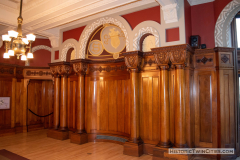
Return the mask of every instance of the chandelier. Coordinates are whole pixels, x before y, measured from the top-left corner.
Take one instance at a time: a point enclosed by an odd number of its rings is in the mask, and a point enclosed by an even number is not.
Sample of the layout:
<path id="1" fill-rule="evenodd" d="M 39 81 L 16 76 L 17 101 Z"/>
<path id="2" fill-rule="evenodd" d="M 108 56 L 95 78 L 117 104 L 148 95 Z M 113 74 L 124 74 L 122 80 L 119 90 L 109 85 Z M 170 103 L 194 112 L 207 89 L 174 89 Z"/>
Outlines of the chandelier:
<path id="1" fill-rule="evenodd" d="M 17 17 L 18 23 L 17 33 L 15 30 L 8 31 L 8 35 L 2 35 L 2 39 L 5 43 L 5 47 L 6 51 L 3 55 L 3 58 L 10 58 L 10 56 L 12 56 L 16 55 L 18 60 L 21 55 L 21 60 L 26 61 L 27 59 L 31 59 L 33 58 L 32 49 L 32 42 L 35 41 L 36 36 L 32 34 L 29 34 L 25 36 L 28 38 L 23 38 L 22 35 L 22 24 L 23 20 L 22 15 L 22 0 L 21 0 L 20 5 L 20 13 L 18 19 Z M 28 48 L 29 50 L 26 57 L 25 53 Z"/>

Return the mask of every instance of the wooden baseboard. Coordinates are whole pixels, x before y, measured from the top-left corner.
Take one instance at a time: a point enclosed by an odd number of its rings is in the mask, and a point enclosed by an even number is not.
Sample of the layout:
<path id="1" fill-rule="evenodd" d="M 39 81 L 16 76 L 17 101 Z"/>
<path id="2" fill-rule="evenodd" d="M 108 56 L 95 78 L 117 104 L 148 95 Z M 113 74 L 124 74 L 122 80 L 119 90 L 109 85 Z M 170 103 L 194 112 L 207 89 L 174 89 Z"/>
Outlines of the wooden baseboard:
<path id="1" fill-rule="evenodd" d="M 136 157 L 140 157 L 143 153 L 143 145 L 145 144 L 140 144 L 129 142 L 125 142 L 124 146 L 123 144 L 124 147 L 123 154 Z"/>
<path id="2" fill-rule="evenodd" d="M 8 129 L 1 129 L 0 132 L 0 137 L 4 136 L 13 135 L 15 134 L 15 128 L 12 128 Z"/>
<path id="3" fill-rule="evenodd" d="M 79 144 L 83 144 L 88 142 L 88 134 L 86 133 L 80 134 L 71 132 L 70 135 L 70 142 L 72 143 Z"/>
<path id="4" fill-rule="evenodd" d="M 61 131 L 53 129 L 49 129 L 47 135 L 48 137 L 60 140 L 64 140 L 69 139 L 69 131 Z"/>

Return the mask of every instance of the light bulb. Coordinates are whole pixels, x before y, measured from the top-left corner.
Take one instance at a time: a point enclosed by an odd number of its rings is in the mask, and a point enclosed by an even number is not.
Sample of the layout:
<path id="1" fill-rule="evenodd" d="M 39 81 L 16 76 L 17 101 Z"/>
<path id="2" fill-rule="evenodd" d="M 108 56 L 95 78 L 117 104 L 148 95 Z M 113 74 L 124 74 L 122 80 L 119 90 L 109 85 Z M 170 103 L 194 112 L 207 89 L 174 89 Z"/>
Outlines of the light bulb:
<path id="1" fill-rule="evenodd" d="M 28 53 L 27 56 L 27 58 L 33 58 L 33 53 Z"/>
<path id="2" fill-rule="evenodd" d="M 5 41 L 11 41 L 11 37 L 10 39 L 9 35 L 2 35 L 2 40 Z"/>
<path id="3" fill-rule="evenodd" d="M 26 39 L 28 38 L 22 38 L 22 40 L 27 46 L 29 44 L 28 40 Z"/>
<path id="4" fill-rule="evenodd" d="M 35 41 L 36 36 L 32 34 L 28 34 L 27 36 L 26 34 L 27 40 L 31 41 Z"/>
<path id="5" fill-rule="evenodd" d="M 9 37 L 17 38 L 18 34 L 19 33 L 13 30 L 11 30 L 9 31 L 8 32 Z"/>
<path id="6" fill-rule="evenodd" d="M 22 55 L 21 58 L 22 61 L 26 61 L 27 60 L 26 55 Z"/>
<path id="7" fill-rule="evenodd" d="M 4 53 L 3 56 L 3 58 L 10 58 L 8 53 Z"/>
<path id="8" fill-rule="evenodd" d="M 9 50 L 8 53 L 9 56 L 14 56 L 14 51 L 13 50 Z"/>

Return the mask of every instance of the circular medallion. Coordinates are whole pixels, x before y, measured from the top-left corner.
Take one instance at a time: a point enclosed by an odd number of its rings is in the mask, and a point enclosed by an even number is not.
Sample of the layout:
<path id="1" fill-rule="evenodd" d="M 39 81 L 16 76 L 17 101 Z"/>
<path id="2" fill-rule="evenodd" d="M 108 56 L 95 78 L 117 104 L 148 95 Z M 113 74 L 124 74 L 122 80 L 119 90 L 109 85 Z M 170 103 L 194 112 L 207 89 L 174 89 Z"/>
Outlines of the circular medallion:
<path id="1" fill-rule="evenodd" d="M 114 59 L 118 59 L 119 57 L 119 53 L 114 53 L 113 56 Z"/>
<path id="2" fill-rule="evenodd" d="M 106 26 L 106 27 L 102 29 L 100 37 L 105 50 L 108 52 L 113 54 L 116 53 L 122 52 L 126 45 L 126 40 L 125 36 L 123 32 L 119 27 L 111 25 L 112 26 Z"/>
<path id="3" fill-rule="evenodd" d="M 94 40 L 90 42 L 89 47 L 88 49 L 90 53 L 94 56 L 99 56 L 103 51 L 103 46 L 101 42 L 102 41 L 96 40 Z"/>

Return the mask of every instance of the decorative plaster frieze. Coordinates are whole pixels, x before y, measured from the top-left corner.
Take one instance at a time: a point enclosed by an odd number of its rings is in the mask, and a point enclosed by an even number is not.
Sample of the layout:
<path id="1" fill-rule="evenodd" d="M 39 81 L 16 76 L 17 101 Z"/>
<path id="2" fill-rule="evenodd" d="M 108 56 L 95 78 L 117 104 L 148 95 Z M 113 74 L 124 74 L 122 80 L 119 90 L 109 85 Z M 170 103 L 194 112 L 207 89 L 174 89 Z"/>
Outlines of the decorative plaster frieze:
<path id="1" fill-rule="evenodd" d="M 51 48 L 47 46 L 43 45 L 40 45 L 33 47 L 32 50 L 33 53 L 38 50 L 42 49 L 47 50 L 50 52 L 51 52 Z"/>
<path id="2" fill-rule="evenodd" d="M 155 47 L 159 47 L 159 34 L 155 28 L 151 27 L 143 27 L 145 28 L 141 28 L 134 36 L 133 43 L 133 51 L 140 50 L 140 40 L 142 36 L 148 33 L 152 34 L 153 36 L 154 34 L 155 40 Z"/>
<path id="3" fill-rule="evenodd" d="M 59 47 L 59 37 L 53 36 L 51 37 L 49 37 L 49 39 L 51 43 L 52 48 L 56 48 Z"/>
<path id="4" fill-rule="evenodd" d="M 240 2 L 237 0 L 233 0 L 224 8 L 219 16 L 215 26 L 215 46 L 218 47 L 231 47 L 230 44 L 230 38 L 229 40 L 230 34 L 230 27 L 229 27 L 231 22 L 235 15 L 239 12 L 240 8 Z"/>
<path id="5" fill-rule="evenodd" d="M 207 3 L 215 1 L 216 0 L 188 0 L 188 1 L 191 6 L 196 5 Z"/>
<path id="6" fill-rule="evenodd" d="M 123 32 L 125 36 L 126 40 L 126 51 L 128 51 L 130 50 L 129 45 L 129 39 L 126 28 L 125 27 L 120 21 L 114 18 L 110 17 L 104 17 L 106 18 L 101 18 L 97 20 L 87 27 L 81 39 L 80 44 L 79 57 L 77 58 L 84 59 L 85 59 L 85 52 L 88 40 L 89 40 L 90 36 L 95 30 L 96 29 L 100 26 L 104 24 L 110 23 L 115 25 L 119 27 Z"/>
<path id="7" fill-rule="evenodd" d="M 162 9 L 164 16 L 165 23 L 169 23 L 178 22 L 179 18 L 178 12 L 179 8 L 178 3 L 173 3 L 175 4 L 171 4 L 164 6 L 162 6 Z"/>
<path id="8" fill-rule="evenodd" d="M 66 61 L 66 59 L 67 53 L 70 48 L 74 48 L 75 51 L 76 49 L 76 48 L 75 44 L 71 43 L 67 43 L 63 48 L 61 54 L 61 61 Z M 76 57 L 76 54 L 75 55 Z"/>

